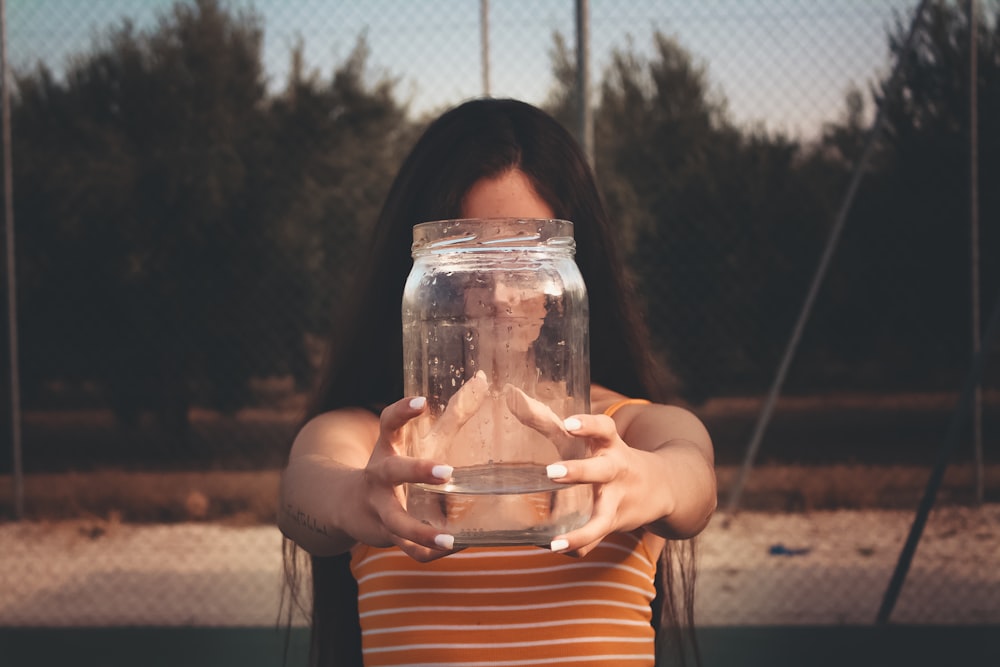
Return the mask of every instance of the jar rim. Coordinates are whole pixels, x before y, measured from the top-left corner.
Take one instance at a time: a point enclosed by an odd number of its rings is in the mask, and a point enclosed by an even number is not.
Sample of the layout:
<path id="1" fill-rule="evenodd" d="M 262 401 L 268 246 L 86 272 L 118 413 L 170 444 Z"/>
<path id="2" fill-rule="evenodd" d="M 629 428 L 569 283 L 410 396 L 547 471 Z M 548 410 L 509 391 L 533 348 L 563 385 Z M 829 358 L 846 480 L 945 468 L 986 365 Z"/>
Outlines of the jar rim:
<path id="1" fill-rule="evenodd" d="M 533 248 L 558 250 L 567 249 L 572 252 L 576 247 L 573 236 L 574 225 L 571 221 L 557 218 L 496 217 L 492 218 L 461 218 L 437 220 L 419 223 L 413 227 L 413 242 L 411 248 L 414 255 L 437 251 L 452 250 L 528 249 Z"/>

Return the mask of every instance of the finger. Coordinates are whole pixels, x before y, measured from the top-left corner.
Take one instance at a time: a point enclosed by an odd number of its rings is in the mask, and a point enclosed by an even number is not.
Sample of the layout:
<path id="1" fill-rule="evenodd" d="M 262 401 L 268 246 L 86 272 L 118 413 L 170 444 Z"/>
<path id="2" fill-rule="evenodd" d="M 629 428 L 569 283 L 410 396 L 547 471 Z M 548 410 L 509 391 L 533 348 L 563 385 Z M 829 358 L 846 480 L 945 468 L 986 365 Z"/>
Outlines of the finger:
<path id="1" fill-rule="evenodd" d="M 405 483 L 443 484 L 452 478 L 453 468 L 449 465 L 428 460 L 401 455 L 387 457 L 368 467 L 367 473 L 383 484 L 396 486 Z"/>
<path id="2" fill-rule="evenodd" d="M 613 419 L 603 415 L 575 415 L 564 420 L 564 426 L 570 436 L 586 438 L 590 442 L 593 455 L 583 459 L 568 460 L 548 465 L 546 471 L 548 478 L 560 483 L 606 483 L 614 480 L 621 471 L 619 460 L 610 454 L 609 449 L 619 443 L 623 444 L 618 434 Z"/>
<path id="3" fill-rule="evenodd" d="M 613 531 L 613 525 L 610 517 L 595 514 L 584 526 L 565 534 L 556 536 L 550 543 L 550 548 L 553 552 L 579 556 L 585 555 L 605 537 Z"/>
<path id="4" fill-rule="evenodd" d="M 426 408 L 426 398 L 418 396 L 400 399 L 386 407 L 380 415 L 380 427 L 383 434 L 395 434 L 409 421 L 421 413 Z"/>
<path id="5" fill-rule="evenodd" d="M 450 550 L 434 549 L 421 546 L 414 543 L 405 543 L 397 545 L 402 551 L 415 560 L 421 562 L 426 562 L 433 561 L 457 552 L 462 551 L 465 547 L 460 547 Z"/>
<path id="6" fill-rule="evenodd" d="M 401 551 L 416 561 L 423 563 L 434 561 L 455 552 L 453 551 L 446 551 L 431 549 L 413 544 L 405 544 L 403 545 L 398 545 Z"/>
<path id="7" fill-rule="evenodd" d="M 438 419 L 435 425 L 436 431 L 444 436 L 454 435 L 479 409 L 488 395 L 489 384 L 485 372 L 479 370 L 474 376 L 465 382 L 449 400 L 445 410 Z"/>
<path id="8" fill-rule="evenodd" d="M 449 402 L 449 407 L 453 409 L 454 415 L 463 423 L 469 419 L 478 409 L 486 398 L 489 383 L 485 372 L 481 370 L 475 373 L 473 377 L 466 381 Z"/>
<path id="9" fill-rule="evenodd" d="M 613 441 L 619 439 L 614 420 L 606 415 L 594 415 L 580 414 L 567 417 L 563 423 L 565 430 L 571 435 L 599 441 Z"/>
<path id="10" fill-rule="evenodd" d="M 616 518 L 621 499 L 621 493 L 606 486 L 595 488 L 595 496 L 592 514 L 588 521 L 582 526 L 565 534 L 556 536 L 550 546 L 553 551 L 578 555 L 582 555 L 588 552 L 609 534 L 620 528 Z"/>
<path id="11" fill-rule="evenodd" d="M 529 396 L 521 389 L 508 383 L 503 390 L 508 408 L 511 412 L 520 422 L 550 438 L 557 436 L 566 436 L 566 431 L 563 422 L 553 410 L 543 403 Z"/>
<path id="12" fill-rule="evenodd" d="M 415 554 L 419 553 L 428 554 L 445 554 L 454 550 L 454 537 L 447 533 L 431 525 L 411 517 L 398 503 L 394 501 L 385 506 L 385 510 L 379 514 L 383 525 L 390 535 L 393 542 L 402 549 L 411 551 Z"/>
<path id="13" fill-rule="evenodd" d="M 575 460 L 568 460 L 551 464 L 546 467 L 546 474 L 551 481 L 568 484 L 573 483 L 595 483 L 604 484 L 615 480 L 622 469 L 614 457 L 597 455 L 588 458 Z"/>

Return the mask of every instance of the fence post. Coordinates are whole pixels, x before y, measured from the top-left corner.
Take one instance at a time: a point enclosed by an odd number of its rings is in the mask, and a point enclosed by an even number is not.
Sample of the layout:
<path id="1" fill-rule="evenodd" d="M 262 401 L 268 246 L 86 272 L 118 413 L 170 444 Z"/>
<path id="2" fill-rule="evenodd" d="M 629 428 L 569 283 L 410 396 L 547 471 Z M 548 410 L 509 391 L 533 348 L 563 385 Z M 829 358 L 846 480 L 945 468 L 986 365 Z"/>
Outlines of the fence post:
<path id="1" fill-rule="evenodd" d="M 480 17 L 481 39 L 481 62 L 483 97 L 490 97 L 491 93 L 490 74 L 489 27 L 489 0 L 480 0 Z"/>
<path id="2" fill-rule="evenodd" d="M 593 117 L 590 102 L 590 37 L 589 4 L 588 0 L 576 0 L 577 85 L 580 141 L 586 157 L 592 168 L 594 167 L 594 136 Z"/>
<path id="3" fill-rule="evenodd" d="M 23 519 L 24 505 L 19 365 L 15 256 L 14 245 L 15 241 L 14 228 L 10 105 L 9 89 L 11 78 L 9 74 L 7 51 L 6 0 L 0 0 L 0 77 L 2 81 L 2 126 L 6 244 L 7 302 L 9 333 L 10 392 L 13 496 L 15 519 Z"/>
<path id="4" fill-rule="evenodd" d="M 978 108 L 977 25 L 976 0 L 967 0 L 967 18 L 969 34 L 969 75 L 970 131 L 969 135 L 970 151 L 970 212 L 971 330 L 972 354 L 975 358 L 981 350 L 980 275 L 979 232 L 978 156 Z M 975 496 L 977 504 L 982 504 L 984 500 L 984 457 L 982 437 L 982 383 L 977 383 L 973 402 L 972 431 L 975 471 Z"/>

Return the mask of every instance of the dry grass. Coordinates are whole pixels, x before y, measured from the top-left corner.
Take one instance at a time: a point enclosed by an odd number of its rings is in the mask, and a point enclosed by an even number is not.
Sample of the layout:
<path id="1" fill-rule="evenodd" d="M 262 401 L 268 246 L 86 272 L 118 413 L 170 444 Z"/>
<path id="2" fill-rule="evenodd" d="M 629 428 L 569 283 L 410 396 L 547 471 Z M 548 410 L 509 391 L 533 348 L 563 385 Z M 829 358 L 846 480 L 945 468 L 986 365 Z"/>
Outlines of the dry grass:
<path id="1" fill-rule="evenodd" d="M 864 411 L 911 410 L 942 410 L 950 413 L 957 404 L 959 396 L 951 392 L 896 392 L 886 393 L 832 392 L 827 394 L 785 395 L 779 397 L 775 405 L 776 413 L 859 410 Z M 756 417 L 760 412 L 765 400 L 763 396 L 713 398 L 697 409 L 700 415 L 709 417 L 723 415 L 749 414 Z M 982 404 L 987 408 L 1000 408 L 1000 389 L 984 388 L 982 395 Z"/>
<path id="2" fill-rule="evenodd" d="M 278 471 L 136 472 L 106 470 L 83 473 L 48 473 L 27 475 L 24 484 L 25 512 L 28 518 L 43 520 L 78 518 L 93 518 L 134 522 L 223 521 L 241 524 L 273 523 L 276 512 L 279 477 Z M 12 481 L 10 475 L 0 476 L 0 517 L 12 517 Z"/>
<path id="3" fill-rule="evenodd" d="M 928 467 L 908 465 L 831 464 L 823 466 L 781 465 L 762 465 L 755 468 L 748 478 L 741 497 L 740 508 L 772 511 L 800 511 L 834 509 L 902 509 L 915 508 L 925 491 L 931 472 Z M 937 504 L 968 504 L 975 500 L 975 470 L 971 464 L 956 464 L 948 468 L 937 496 Z M 985 467 L 984 483 L 986 500 L 1000 500 L 1000 464 Z M 736 466 L 720 466 L 717 470 L 721 502 L 726 504 L 730 490 L 739 473 Z"/>

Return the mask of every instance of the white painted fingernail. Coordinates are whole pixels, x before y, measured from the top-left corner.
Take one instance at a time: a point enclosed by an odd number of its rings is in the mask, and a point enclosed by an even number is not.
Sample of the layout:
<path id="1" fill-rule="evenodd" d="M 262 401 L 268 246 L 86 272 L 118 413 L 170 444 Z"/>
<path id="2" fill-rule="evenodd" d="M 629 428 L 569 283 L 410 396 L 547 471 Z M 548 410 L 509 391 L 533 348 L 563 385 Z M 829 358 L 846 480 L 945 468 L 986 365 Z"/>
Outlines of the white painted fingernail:
<path id="1" fill-rule="evenodd" d="M 409 407 L 415 410 L 419 410 L 423 409 L 426 403 L 426 397 L 415 397 L 409 401 Z"/>
<path id="2" fill-rule="evenodd" d="M 446 480 L 451 479 L 453 472 L 453 467 L 448 465 L 439 464 L 434 466 L 431 471 L 433 476 L 439 479 Z"/>
<path id="3" fill-rule="evenodd" d="M 570 417 L 564 420 L 564 426 L 567 431 L 574 431 L 579 429 L 583 426 L 581 422 L 578 418 Z"/>
<path id="4" fill-rule="evenodd" d="M 562 551 L 567 549 L 569 545 L 568 540 L 564 539 L 557 539 L 550 542 L 550 547 L 551 551 L 556 552 Z"/>
<path id="5" fill-rule="evenodd" d="M 446 549 L 452 549 L 454 546 L 454 536 L 447 534 L 440 534 L 435 536 L 434 541 L 437 546 Z"/>
<path id="6" fill-rule="evenodd" d="M 556 479 L 564 477 L 568 474 L 568 470 L 564 465 L 558 464 L 551 464 L 546 467 L 547 478 L 552 479 Z"/>

